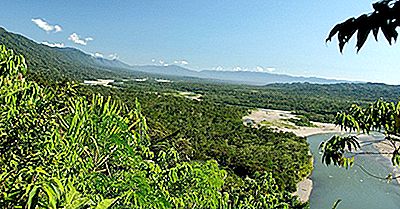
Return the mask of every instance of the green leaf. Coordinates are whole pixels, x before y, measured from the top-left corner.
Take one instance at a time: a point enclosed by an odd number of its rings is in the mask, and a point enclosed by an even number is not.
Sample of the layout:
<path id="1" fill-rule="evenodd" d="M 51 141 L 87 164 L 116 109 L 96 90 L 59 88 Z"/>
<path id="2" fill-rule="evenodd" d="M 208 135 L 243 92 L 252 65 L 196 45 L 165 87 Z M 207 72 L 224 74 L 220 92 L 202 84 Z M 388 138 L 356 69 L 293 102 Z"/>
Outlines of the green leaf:
<path id="1" fill-rule="evenodd" d="M 96 207 L 96 209 L 106 209 L 108 208 L 118 200 L 118 198 L 114 198 L 112 199 L 105 199 L 100 202 Z"/>
<path id="2" fill-rule="evenodd" d="M 38 189 L 41 187 L 37 185 L 35 185 L 30 191 L 28 196 L 27 207 L 29 209 L 33 207 L 31 206 L 34 206 L 38 200 L 37 201 L 38 193 Z"/>
<path id="3" fill-rule="evenodd" d="M 334 204 L 332 208 L 332 209 L 336 209 L 337 207 L 340 203 L 341 202 L 343 201 L 340 199 L 338 199 Z"/>

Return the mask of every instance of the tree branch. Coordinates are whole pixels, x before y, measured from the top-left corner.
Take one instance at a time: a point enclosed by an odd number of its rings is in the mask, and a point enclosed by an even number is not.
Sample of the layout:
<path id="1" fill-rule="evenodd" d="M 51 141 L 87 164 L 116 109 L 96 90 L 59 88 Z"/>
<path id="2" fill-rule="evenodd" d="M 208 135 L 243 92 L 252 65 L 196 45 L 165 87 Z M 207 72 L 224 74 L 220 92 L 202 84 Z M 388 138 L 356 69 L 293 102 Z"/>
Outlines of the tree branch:
<path id="1" fill-rule="evenodd" d="M 369 171 L 361 165 L 359 164 L 354 164 L 357 166 L 365 173 L 370 176 L 374 178 L 380 179 L 383 180 L 388 180 L 388 178 L 386 177 L 381 177 L 377 175 L 376 175 Z M 398 176 L 393 176 L 389 179 L 393 180 L 396 179 L 400 179 L 400 175 Z"/>

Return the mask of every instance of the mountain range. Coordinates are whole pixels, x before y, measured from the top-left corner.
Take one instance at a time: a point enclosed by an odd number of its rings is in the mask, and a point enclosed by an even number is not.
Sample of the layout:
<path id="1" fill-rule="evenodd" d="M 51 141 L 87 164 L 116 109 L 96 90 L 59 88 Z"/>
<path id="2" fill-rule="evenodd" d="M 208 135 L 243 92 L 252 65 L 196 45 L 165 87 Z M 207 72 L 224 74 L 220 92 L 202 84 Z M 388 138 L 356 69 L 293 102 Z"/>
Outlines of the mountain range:
<path id="1" fill-rule="evenodd" d="M 220 71 L 208 70 L 196 71 L 175 65 L 162 66 L 152 65 L 136 66 L 138 65 L 130 65 L 116 59 L 111 60 L 93 56 L 75 48 L 68 47 L 64 48 L 50 47 L 36 42 L 21 35 L 9 32 L 0 26 L 0 44 L 3 44 L 19 53 L 23 54 L 27 59 L 28 64 L 34 74 L 40 74 L 41 77 L 52 76 L 65 79 L 69 78 L 81 80 L 85 79 L 106 78 L 141 76 L 149 75 L 156 76 L 164 76 L 185 77 L 198 78 L 217 81 L 233 83 L 255 85 L 264 85 L 274 83 L 292 83 L 303 82 L 324 84 L 341 83 L 347 83 L 350 81 L 328 79 L 313 77 L 301 77 L 279 74 L 275 74 L 263 72 L 237 71 Z"/>

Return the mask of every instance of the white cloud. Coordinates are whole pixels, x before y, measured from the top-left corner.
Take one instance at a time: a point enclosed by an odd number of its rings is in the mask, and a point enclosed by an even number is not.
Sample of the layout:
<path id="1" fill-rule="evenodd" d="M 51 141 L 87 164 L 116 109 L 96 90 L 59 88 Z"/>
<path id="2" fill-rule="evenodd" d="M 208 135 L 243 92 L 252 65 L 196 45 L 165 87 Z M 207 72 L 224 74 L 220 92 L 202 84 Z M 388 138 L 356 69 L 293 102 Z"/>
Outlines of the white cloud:
<path id="1" fill-rule="evenodd" d="M 83 45 L 88 45 L 86 44 L 90 41 L 92 41 L 95 40 L 91 37 L 82 38 L 80 37 L 79 36 L 77 33 L 73 33 L 69 36 L 68 40 L 70 40 L 76 44 Z"/>
<path id="2" fill-rule="evenodd" d="M 45 41 L 40 44 L 42 44 L 50 47 L 54 47 L 63 48 L 65 46 L 64 43 L 50 43 Z"/>
<path id="3" fill-rule="evenodd" d="M 267 72 L 271 73 L 275 71 L 276 69 L 277 68 L 269 67 L 265 67 L 265 68 L 260 66 L 252 67 L 240 67 L 242 66 L 231 67 L 217 66 L 210 69 L 217 71 L 224 71 L 247 72 Z"/>
<path id="4" fill-rule="evenodd" d="M 190 63 L 186 60 L 176 60 L 175 59 L 174 64 L 183 65 L 187 65 Z"/>
<path id="5" fill-rule="evenodd" d="M 239 67 L 235 67 L 231 70 L 236 71 L 242 71 L 242 68 L 238 66 Z"/>
<path id="6" fill-rule="evenodd" d="M 103 58 L 104 57 L 102 53 L 97 52 L 93 55 L 98 58 Z"/>
<path id="7" fill-rule="evenodd" d="M 224 68 L 221 66 L 216 66 L 218 67 L 213 67 L 212 70 L 219 71 L 224 71 Z"/>
<path id="8" fill-rule="evenodd" d="M 269 72 L 273 72 L 277 69 L 272 67 L 268 67 L 265 69 Z"/>
<path id="9" fill-rule="evenodd" d="M 45 20 L 38 18 L 34 19 L 31 19 L 33 23 L 37 25 L 40 28 L 47 32 L 56 32 L 54 33 L 62 31 L 62 27 L 59 25 L 52 25 L 45 21 Z"/>
<path id="10" fill-rule="evenodd" d="M 119 56 L 115 53 L 111 54 L 109 56 L 110 59 L 114 60 L 119 58 Z"/>
<path id="11" fill-rule="evenodd" d="M 256 67 L 256 72 L 264 72 L 264 68 L 263 68 L 259 66 Z"/>
<path id="12" fill-rule="evenodd" d="M 58 25 L 55 25 L 54 27 L 54 31 L 57 32 L 61 32 L 62 31 L 62 27 Z"/>
<path id="13" fill-rule="evenodd" d="M 187 65 L 190 63 L 186 60 L 176 60 L 172 62 L 169 62 L 162 59 L 158 60 L 154 58 L 152 58 L 151 61 L 154 65 L 165 66 L 176 65 L 180 65 L 182 66 Z"/>

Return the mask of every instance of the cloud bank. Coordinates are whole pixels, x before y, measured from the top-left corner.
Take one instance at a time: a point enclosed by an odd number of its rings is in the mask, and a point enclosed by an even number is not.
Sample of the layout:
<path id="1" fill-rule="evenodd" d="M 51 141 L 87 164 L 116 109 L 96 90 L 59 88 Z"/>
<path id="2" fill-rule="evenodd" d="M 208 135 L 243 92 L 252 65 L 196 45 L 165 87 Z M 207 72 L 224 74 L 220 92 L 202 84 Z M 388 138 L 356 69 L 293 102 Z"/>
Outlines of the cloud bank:
<path id="1" fill-rule="evenodd" d="M 41 43 L 41 44 L 51 47 L 64 48 L 65 47 L 64 43 L 50 43 L 45 41 Z"/>
<path id="2" fill-rule="evenodd" d="M 101 53 L 97 52 L 93 55 L 98 58 L 102 58 L 105 56 Z"/>
<path id="3" fill-rule="evenodd" d="M 272 67 L 263 67 L 259 66 L 253 67 L 242 67 L 238 66 L 234 67 L 230 67 L 216 66 L 218 67 L 214 67 L 210 70 L 219 71 L 227 71 L 244 72 L 257 72 L 270 73 L 275 72 L 276 68 Z"/>
<path id="4" fill-rule="evenodd" d="M 119 59 L 118 58 L 120 57 L 115 53 L 111 54 L 108 56 L 111 60 Z"/>
<path id="5" fill-rule="evenodd" d="M 269 72 L 270 73 L 275 71 L 276 69 L 272 67 L 268 67 L 264 68 L 259 66 L 258 65 L 255 69 L 256 72 Z"/>
<path id="6" fill-rule="evenodd" d="M 155 65 L 162 66 L 179 65 L 184 66 L 189 65 L 189 62 L 188 61 L 183 59 L 184 60 L 176 60 L 172 62 L 168 62 L 164 60 L 160 59 L 161 60 L 158 60 L 154 58 L 152 60 L 151 58 L 151 63 Z"/>
<path id="7" fill-rule="evenodd" d="M 174 64 L 183 65 L 187 65 L 190 63 L 186 60 L 176 60 L 175 59 Z"/>

